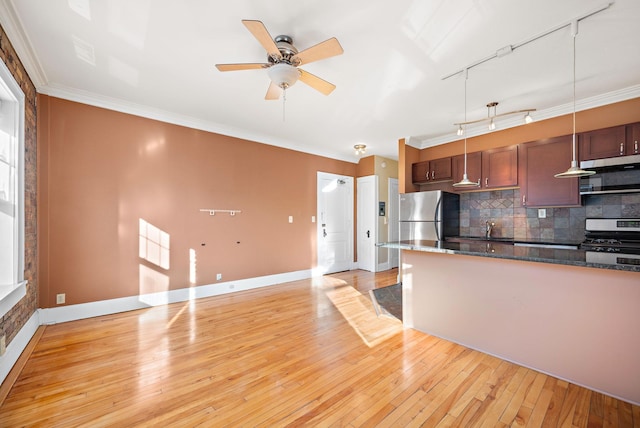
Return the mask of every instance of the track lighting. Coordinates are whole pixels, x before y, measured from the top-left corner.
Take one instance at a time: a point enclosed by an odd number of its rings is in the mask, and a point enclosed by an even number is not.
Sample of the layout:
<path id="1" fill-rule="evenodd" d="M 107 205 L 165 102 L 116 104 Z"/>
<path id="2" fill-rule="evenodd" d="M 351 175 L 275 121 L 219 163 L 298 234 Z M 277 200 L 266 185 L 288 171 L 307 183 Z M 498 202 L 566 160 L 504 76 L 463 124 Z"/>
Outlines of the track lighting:
<path id="1" fill-rule="evenodd" d="M 527 124 L 533 122 L 533 118 L 530 113 L 536 111 L 536 109 L 524 109 L 503 113 L 497 114 L 497 106 L 499 103 L 494 101 L 487 104 L 487 117 L 483 119 L 454 123 L 458 128 L 457 135 L 462 135 L 461 130 L 463 130 L 463 125 L 477 124 L 478 123 L 487 122 L 488 131 L 492 131 L 496 129 L 496 121 L 495 119 L 516 114 L 527 113 L 524 117 L 524 123 Z"/>
<path id="2" fill-rule="evenodd" d="M 524 118 L 525 124 L 529 124 L 533 122 L 533 119 L 529 112 L 527 112 Z"/>
<path id="3" fill-rule="evenodd" d="M 575 90 L 576 82 L 576 38 L 578 30 L 578 22 L 577 20 L 572 23 L 571 27 L 573 43 L 573 116 L 572 114 L 573 122 L 572 149 L 572 159 L 570 167 L 567 171 L 553 175 L 556 178 L 567 178 L 588 176 L 595 174 L 595 171 L 584 170 L 579 167 L 576 157 L 576 106 L 575 108 L 576 100 Z"/>
<path id="4" fill-rule="evenodd" d="M 479 187 L 480 183 L 480 179 L 476 182 L 469 180 L 467 173 L 467 138 L 465 135 L 464 142 L 464 168 L 463 177 L 461 181 L 453 184 L 453 187 L 460 188 L 464 188 Z M 467 108 L 467 79 L 468 75 L 467 70 L 465 70 L 464 77 L 465 81 L 464 86 L 464 108 L 465 120 L 466 122 Z M 460 124 L 458 131 L 458 135 L 464 134 L 464 130 Z"/>

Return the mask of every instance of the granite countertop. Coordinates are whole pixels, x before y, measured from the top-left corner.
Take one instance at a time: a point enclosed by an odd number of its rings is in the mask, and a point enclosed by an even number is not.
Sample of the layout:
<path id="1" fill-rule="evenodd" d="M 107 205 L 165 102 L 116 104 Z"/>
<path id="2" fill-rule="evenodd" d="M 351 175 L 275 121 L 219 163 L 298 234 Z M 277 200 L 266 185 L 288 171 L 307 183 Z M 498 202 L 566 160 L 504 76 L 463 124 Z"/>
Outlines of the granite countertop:
<path id="1" fill-rule="evenodd" d="M 589 267 L 636 272 L 640 272 L 640 265 L 621 265 L 597 263 L 587 261 L 586 251 L 577 248 L 580 243 L 568 242 L 552 242 L 540 240 L 520 241 L 507 238 L 493 238 L 488 240 L 476 237 L 454 237 L 441 241 L 433 241 L 425 240 L 390 242 L 377 244 L 382 247 L 409 250 L 487 257 L 547 263 Z"/>

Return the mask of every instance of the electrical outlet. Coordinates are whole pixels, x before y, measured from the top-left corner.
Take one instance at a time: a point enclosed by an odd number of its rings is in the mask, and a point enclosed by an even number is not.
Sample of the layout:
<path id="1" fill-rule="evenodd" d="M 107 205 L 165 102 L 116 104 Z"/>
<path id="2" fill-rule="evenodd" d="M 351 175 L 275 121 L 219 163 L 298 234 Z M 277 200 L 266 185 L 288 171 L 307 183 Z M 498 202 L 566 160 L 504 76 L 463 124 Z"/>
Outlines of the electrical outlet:
<path id="1" fill-rule="evenodd" d="M 542 218 L 540 219 L 546 218 L 546 209 L 542 208 L 544 209 L 538 209 L 538 218 Z"/>
<path id="2" fill-rule="evenodd" d="M 61 293 L 56 295 L 56 303 L 59 304 L 64 304 L 66 300 L 66 295 L 65 293 Z"/>
<path id="3" fill-rule="evenodd" d="M 6 334 L 3 334 L 0 338 L 0 356 L 4 355 L 6 351 Z"/>
<path id="4" fill-rule="evenodd" d="M 221 280 L 222 278 L 222 274 L 220 273 L 219 272 L 216 276 L 216 280 Z"/>
<path id="5" fill-rule="evenodd" d="M 293 216 L 289 216 L 288 218 L 288 222 L 291 223 L 293 223 Z"/>

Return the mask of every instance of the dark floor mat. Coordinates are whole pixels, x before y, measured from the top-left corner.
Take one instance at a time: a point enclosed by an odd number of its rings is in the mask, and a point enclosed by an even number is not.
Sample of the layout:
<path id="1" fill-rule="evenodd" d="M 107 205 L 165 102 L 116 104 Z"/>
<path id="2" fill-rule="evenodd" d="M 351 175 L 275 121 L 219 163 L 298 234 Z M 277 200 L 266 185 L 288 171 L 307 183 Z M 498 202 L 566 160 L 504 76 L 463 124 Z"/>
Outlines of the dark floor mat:
<path id="1" fill-rule="evenodd" d="M 382 311 L 384 311 L 402 321 L 402 285 L 400 283 L 389 286 L 370 290 L 371 297 L 378 314 Z"/>

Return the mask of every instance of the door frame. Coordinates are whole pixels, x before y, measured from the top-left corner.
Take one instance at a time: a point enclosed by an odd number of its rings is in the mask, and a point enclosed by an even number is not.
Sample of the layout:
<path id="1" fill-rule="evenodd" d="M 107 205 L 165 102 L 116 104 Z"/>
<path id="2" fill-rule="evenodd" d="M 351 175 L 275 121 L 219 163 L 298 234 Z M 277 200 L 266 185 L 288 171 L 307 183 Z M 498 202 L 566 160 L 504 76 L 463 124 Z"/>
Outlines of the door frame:
<path id="1" fill-rule="evenodd" d="M 388 223 L 388 232 L 387 241 L 391 242 L 399 239 L 399 182 L 397 178 L 388 178 L 388 202 L 387 213 L 389 222 Z M 388 248 L 388 258 L 389 269 L 396 267 L 399 267 L 400 257 L 400 249 L 392 249 Z M 392 192 L 393 188 L 395 188 L 396 192 Z M 395 235 L 392 234 L 395 229 Z M 395 255 L 393 258 L 391 254 Z"/>
<path id="2" fill-rule="evenodd" d="M 378 176 L 374 175 L 362 177 L 357 178 L 357 236 L 356 241 L 358 261 L 357 265 L 359 269 L 367 270 L 373 272 L 379 271 L 378 260 L 378 249 L 375 245 L 377 241 L 378 233 L 378 203 L 379 199 L 378 194 Z M 373 244 L 370 249 L 372 257 L 371 266 L 364 267 L 361 262 L 361 248 L 360 243 L 366 233 L 367 228 L 364 225 L 363 217 L 365 213 L 364 209 L 368 214 L 372 216 L 372 226 L 370 232 L 370 239 Z M 372 184 L 372 195 L 366 195 L 361 189 L 361 183 L 368 183 Z M 368 198 L 365 200 L 366 206 L 364 206 L 362 198 Z"/>

